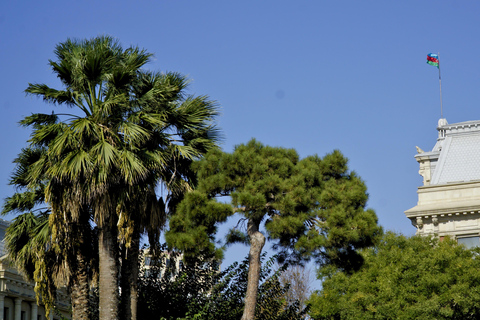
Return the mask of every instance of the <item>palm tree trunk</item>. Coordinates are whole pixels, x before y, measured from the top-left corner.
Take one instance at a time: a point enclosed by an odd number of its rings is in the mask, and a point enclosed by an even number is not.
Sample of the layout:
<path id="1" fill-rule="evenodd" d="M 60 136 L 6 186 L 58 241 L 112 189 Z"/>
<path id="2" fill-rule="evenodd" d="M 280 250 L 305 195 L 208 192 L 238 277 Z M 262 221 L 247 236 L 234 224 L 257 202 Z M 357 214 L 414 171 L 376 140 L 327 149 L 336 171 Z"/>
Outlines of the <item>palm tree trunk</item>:
<path id="1" fill-rule="evenodd" d="M 92 265 L 89 259 L 93 258 L 92 245 L 89 241 L 94 241 L 92 231 L 90 225 L 90 218 L 88 206 L 84 206 L 79 217 L 79 221 L 70 224 L 70 230 L 74 238 L 78 240 L 72 245 L 75 250 L 75 261 L 69 263 L 72 270 L 71 287 L 72 320 L 90 320 L 90 283 L 91 275 L 89 270 Z"/>
<path id="2" fill-rule="evenodd" d="M 120 309 L 120 320 L 136 320 L 137 318 L 138 285 L 138 275 L 139 271 L 138 267 L 140 240 L 140 231 L 138 226 L 135 226 L 132 236 L 130 248 L 128 248 L 128 252 L 124 247 L 122 254 L 121 284 L 122 291 Z"/>
<path id="3" fill-rule="evenodd" d="M 72 319 L 73 320 L 89 320 L 89 289 L 88 272 L 86 266 L 86 260 L 84 255 L 79 253 L 76 255 L 77 259 L 77 268 L 73 274 L 71 290 Z"/>
<path id="4" fill-rule="evenodd" d="M 254 320 L 255 314 L 255 310 L 257 299 L 259 280 L 260 276 L 261 264 L 260 259 L 262 250 L 265 243 L 265 237 L 259 230 L 259 223 L 249 219 L 247 228 L 247 232 L 250 240 L 249 265 L 247 288 L 244 311 L 241 320 Z"/>
<path id="5" fill-rule="evenodd" d="M 99 317 L 103 320 L 118 320 L 118 305 L 119 301 L 118 286 L 118 258 L 117 231 L 116 223 L 112 223 L 109 219 L 104 219 L 105 222 L 99 230 Z"/>

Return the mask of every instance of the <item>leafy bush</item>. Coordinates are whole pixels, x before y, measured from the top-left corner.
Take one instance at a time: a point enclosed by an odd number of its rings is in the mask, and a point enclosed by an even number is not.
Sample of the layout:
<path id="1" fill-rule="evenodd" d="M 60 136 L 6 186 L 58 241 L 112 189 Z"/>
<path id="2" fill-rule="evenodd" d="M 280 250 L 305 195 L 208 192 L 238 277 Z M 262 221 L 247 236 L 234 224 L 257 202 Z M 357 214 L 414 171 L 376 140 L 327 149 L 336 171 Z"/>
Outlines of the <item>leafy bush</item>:
<path id="1" fill-rule="evenodd" d="M 422 319 L 426 320 L 455 319 L 480 319 L 480 248 L 469 250 L 446 237 L 443 241 L 433 238 L 415 236 L 409 238 L 389 232 L 375 247 L 361 251 L 365 262 L 358 272 L 350 274 L 329 266 L 321 269 L 319 275 L 323 280 L 322 289 L 310 297 L 312 319 L 337 319 L 341 320 L 358 319 Z"/>

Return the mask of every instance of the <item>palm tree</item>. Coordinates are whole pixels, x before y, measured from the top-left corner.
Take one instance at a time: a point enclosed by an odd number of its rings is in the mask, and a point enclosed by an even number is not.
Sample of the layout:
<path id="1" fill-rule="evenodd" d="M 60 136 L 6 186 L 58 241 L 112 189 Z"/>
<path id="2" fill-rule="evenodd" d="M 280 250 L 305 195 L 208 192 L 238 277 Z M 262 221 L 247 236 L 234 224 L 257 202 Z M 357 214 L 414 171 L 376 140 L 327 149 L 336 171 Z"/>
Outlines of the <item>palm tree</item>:
<path id="1" fill-rule="evenodd" d="M 37 294 L 37 301 L 41 296 L 48 314 L 54 306 L 56 293 L 56 289 L 67 286 L 70 290 L 72 305 L 72 319 L 88 319 L 88 303 L 90 283 L 95 266 L 92 262 L 96 261 L 91 242 L 85 242 L 83 238 L 93 238 L 92 230 L 89 223 L 73 223 L 73 222 L 57 224 L 57 235 L 63 233 L 61 237 L 54 238 L 50 227 L 52 215 L 49 208 L 37 208 L 44 204 L 44 181 L 40 179 L 32 179 L 30 172 L 33 164 L 46 155 L 44 147 L 36 149 L 23 149 L 18 158 L 14 161 L 17 165 L 11 179 L 11 184 L 15 185 L 21 191 L 6 199 L 3 208 L 2 214 L 17 212 L 21 213 L 6 230 L 5 243 L 9 258 L 28 280 L 35 281 L 35 290 Z M 40 211 L 36 216 L 32 211 Z"/>
<path id="2" fill-rule="evenodd" d="M 184 77 L 174 73 L 161 74 L 147 73 L 140 73 L 134 89 L 133 110 L 140 110 L 144 117 L 148 115 L 160 116 L 164 119 L 163 123 L 157 123 L 131 117 L 130 121 L 138 124 L 150 132 L 149 139 L 139 146 L 137 153 L 141 159 L 146 159 L 145 165 L 149 170 L 142 182 L 130 188 L 124 193 L 125 199 L 121 200 L 122 206 L 121 225 L 126 227 L 121 229 L 125 245 L 128 249 L 128 254 L 122 254 L 128 259 L 122 259 L 122 311 L 123 319 L 136 319 L 139 245 L 141 234 L 148 234 L 151 246 L 154 250 L 159 240 L 160 233 L 165 224 L 168 212 L 173 211 L 185 192 L 191 190 L 191 180 L 194 176 L 190 168 L 190 164 L 215 146 L 218 139 L 218 133 L 211 123 L 217 113 L 214 102 L 210 101 L 205 97 L 183 97 L 183 91 L 187 82 Z M 143 154 L 154 153 L 158 162 L 149 161 Z M 155 189 L 160 183 L 163 191 L 159 199 Z"/>
<path id="3" fill-rule="evenodd" d="M 78 114 L 70 114 L 68 119 L 45 126 L 38 126 L 39 119 L 48 115 L 37 114 L 26 120 L 25 124 L 34 125 L 34 130 L 31 140 L 32 146 L 45 145 L 48 140 L 47 151 L 48 166 L 46 173 L 47 184 L 45 190 L 46 199 L 52 209 L 53 220 L 62 223 L 65 219 L 79 223 L 86 220 L 84 207 L 90 209 L 98 228 L 100 316 L 103 319 L 117 319 L 118 307 L 118 286 L 117 214 L 118 192 L 126 185 L 134 185 L 147 170 L 138 160 L 125 143 L 125 139 L 143 139 L 146 133 L 125 121 L 126 110 L 129 106 L 129 88 L 138 71 L 148 60 L 151 55 L 137 48 L 122 49 L 120 45 L 110 37 L 99 37 L 85 41 L 69 40 L 56 46 L 55 53 L 59 61 L 50 61 L 50 65 L 65 87 L 65 90 L 56 90 L 44 84 L 30 84 L 25 92 L 42 97 L 47 102 L 75 107 Z M 58 238 L 60 227 L 53 230 L 53 236 Z M 52 131 L 57 132 L 53 139 L 48 139 Z M 33 167 L 43 167 L 40 162 Z"/>
<path id="4" fill-rule="evenodd" d="M 48 213 L 42 211 L 38 216 L 31 212 L 26 212 L 16 217 L 6 231 L 5 245 L 9 258 L 19 270 L 28 280 L 37 282 L 35 288 L 36 292 L 41 294 L 44 303 L 48 314 L 54 306 L 56 288 L 55 283 L 64 282 L 66 269 L 60 267 L 63 263 L 63 257 L 57 255 L 51 248 L 51 234 L 48 225 Z M 48 260 L 50 256 L 55 256 L 61 260 L 60 264 L 55 264 L 56 272 L 49 272 L 43 276 L 47 265 L 53 265 Z M 37 294 L 37 303 L 41 297 Z"/>
<path id="5" fill-rule="evenodd" d="M 35 114 L 25 119 L 23 124 L 33 126 L 31 146 L 47 148 L 47 156 L 34 163 L 32 171 L 35 177 L 46 167 L 46 178 L 45 197 L 52 209 L 53 225 L 61 226 L 64 219 L 77 223 L 84 223 L 91 214 L 98 228 L 100 319 L 118 319 L 118 222 L 125 223 L 138 239 L 141 232 L 148 228 L 151 235 L 157 234 L 165 218 L 163 210 L 155 210 L 156 214 L 151 214 L 152 205 L 142 206 L 135 205 L 142 197 L 138 194 L 148 189 L 152 200 L 156 199 L 154 191 L 158 182 L 163 181 L 169 190 L 174 190 L 175 183 L 186 179 L 188 161 L 198 158 L 214 145 L 217 137 L 215 128 L 211 123 L 217 113 L 215 104 L 206 97 L 185 97 L 182 92 L 187 83 L 186 78 L 174 73 L 163 74 L 146 72 L 139 70 L 149 59 L 151 55 L 135 47 L 123 50 L 119 44 L 110 37 L 100 37 L 85 41 L 69 40 L 56 46 L 55 53 L 59 61 L 50 61 L 51 67 L 65 86 L 65 90 L 56 90 L 44 84 L 30 84 L 25 92 L 41 97 L 48 102 L 59 105 L 64 104 L 75 109 L 73 114 Z M 57 237 L 57 232 L 62 228 L 53 228 L 53 238 Z M 65 120 L 51 122 L 52 117 Z M 131 245 L 131 239 L 127 239 L 126 244 Z M 44 125 L 44 119 L 48 119 L 48 125 Z"/>

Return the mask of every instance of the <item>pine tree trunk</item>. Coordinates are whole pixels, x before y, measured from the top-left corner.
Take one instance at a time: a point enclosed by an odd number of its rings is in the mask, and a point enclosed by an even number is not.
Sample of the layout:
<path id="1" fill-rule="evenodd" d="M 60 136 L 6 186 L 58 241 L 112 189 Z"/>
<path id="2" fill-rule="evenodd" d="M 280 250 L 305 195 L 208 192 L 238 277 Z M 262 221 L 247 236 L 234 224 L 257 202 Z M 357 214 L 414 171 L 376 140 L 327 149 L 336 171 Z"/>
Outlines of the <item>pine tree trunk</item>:
<path id="1" fill-rule="evenodd" d="M 249 262 L 249 266 L 247 288 L 244 311 L 241 320 L 254 320 L 255 314 L 255 310 L 257 299 L 259 280 L 260 277 L 261 263 L 260 259 L 262 250 L 265 243 L 265 237 L 259 230 L 259 223 L 250 219 L 248 222 L 247 231 L 250 241 Z"/>
<path id="2" fill-rule="evenodd" d="M 122 258 L 121 281 L 121 285 L 122 291 L 120 309 L 120 319 L 125 320 L 136 320 L 137 318 L 138 285 L 138 275 L 139 271 L 138 266 L 140 239 L 140 232 L 138 227 L 136 226 L 132 235 L 131 246 L 127 249 L 123 248 Z"/>
<path id="3" fill-rule="evenodd" d="M 89 320 L 89 290 L 88 271 L 86 267 L 86 260 L 84 255 L 79 253 L 76 255 L 77 259 L 77 267 L 73 275 L 71 290 L 72 320 Z"/>
<path id="4" fill-rule="evenodd" d="M 118 286 L 118 269 L 117 265 L 118 261 L 117 228 L 115 224 L 105 219 L 106 223 L 99 229 L 99 317 L 103 320 L 118 320 L 118 305 L 119 301 Z"/>

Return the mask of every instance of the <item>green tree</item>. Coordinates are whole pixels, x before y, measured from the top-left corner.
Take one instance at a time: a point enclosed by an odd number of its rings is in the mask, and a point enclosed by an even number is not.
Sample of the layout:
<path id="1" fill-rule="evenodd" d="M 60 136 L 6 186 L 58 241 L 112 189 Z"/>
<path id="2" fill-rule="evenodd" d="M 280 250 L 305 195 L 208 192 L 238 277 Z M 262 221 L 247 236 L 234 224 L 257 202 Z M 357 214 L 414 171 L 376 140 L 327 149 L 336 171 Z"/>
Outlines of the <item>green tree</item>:
<path id="1" fill-rule="evenodd" d="M 44 206 L 44 180 L 29 181 L 31 165 L 44 155 L 45 149 L 41 148 L 33 149 L 23 149 L 15 160 L 16 166 L 10 181 L 18 190 L 13 196 L 7 198 L 3 206 L 2 214 L 13 213 L 21 213 L 6 230 L 5 245 L 9 258 L 27 279 L 34 281 L 38 300 L 41 296 L 48 314 L 54 308 L 56 293 L 56 289 L 60 287 L 68 287 L 71 295 L 73 319 L 88 319 L 88 311 L 89 285 L 96 269 L 95 235 L 88 221 L 81 223 L 68 222 L 64 224 L 57 234 L 63 233 L 71 239 L 67 242 L 64 236 L 53 238 L 49 222 L 50 210 Z M 35 216 L 34 211 L 39 212 Z"/>
<path id="2" fill-rule="evenodd" d="M 120 237 L 126 247 L 138 248 L 139 233 L 146 230 L 158 235 L 164 219 L 153 191 L 161 179 L 168 190 L 177 190 L 175 183 L 186 180 L 188 162 L 199 157 L 216 143 L 217 133 L 212 122 L 217 113 L 215 104 L 205 96 L 197 97 L 186 96 L 183 92 L 187 82 L 184 77 L 174 73 L 163 74 L 146 72 L 141 69 L 152 55 L 136 47 L 124 49 L 111 37 L 98 37 L 88 40 L 69 40 L 56 46 L 55 53 L 58 61 L 50 61 L 50 66 L 65 87 L 59 91 L 44 84 L 30 84 L 25 92 L 41 97 L 47 102 L 74 108 L 73 114 L 34 114 L 24 119 L 22 124 L 33 127 L 31 142 L 32 147 L 46 147 L 46 155 L 33 164 L 32 179 L 37 179 L 43 174 L 46 182 L 45 199 L 51 208 L 52 234 L 55 238 L 65 219 L 77 222 L 88 220 L 84 215 L 92 216 L 98 228 L 99 278 L 99 303 L 101 319 L 117 319 L 119 293 L 118 238 Z M 143 192 L 147 192 L 148 205 L 139 205 Z M 135 307 L 135 298 L 123 299 L 132 305 L 127 311 Z M 135 289 L 124 287 L 132 296 L 136 296 Z M 126 262 L 122 265 L 129 269 L 133 264 Z M 139 253 L 133 249 L 133 256 Z"/>
<path id="3" fill-rule="evenodd" d="M 164 226 L 169 212 L 173 212 L 183 194 L 191 189 L 193 174 L 190 169 L 191 162 L 200 157 L 216 145 L 219 137 L 218 132 L 212 124 L 217 113 L 216 104 L 205 96 L 196 97 L 186 96 L 184 90 L 187 84 L 187 78 L 174 73 L 161 74 L 141 73 L 132 88 L 134 97 L 133 103 L 135 108 L 148 115 L 162 116 L 164 120 L 161 124 L 140 120 L 139 124 L 150 132 L 150 136 L 137 148 L 156 153 L 160 157 L 161 165 L 152 166 L 147 163 L 150 169 L 143 179 L 143 183 L 131 186 L 126 191 L 122 202 L 119 225 L 123 242 L 122 261 L 122 319 L 136 319 L 138 269 L 137 264 L 139 253 L 140 236 L 143 232 L 148 235 L 152 250 L 158 249 L 154 245 L 159 242 L 160 233 Z M 159 183 L 160 184 L 160 199 L 156 193 Z"/>
<path id="4" fill-rule="evenodd" d="M 478 271 L 480 267 L 479 249 L 469 250 L 450 239 L 438 240 L 439 239 L 415 236 L 410 238 L 392 233 L 387 233 L 375 247 L 363 250 L 364 264 L 357 273 L 349 274 L 330 267 L 320 269 L 319 277 L 323 280 L 322 289 L 311 296 L 310 301 L 312 306 L 310 314 L 313 319 L 446 319 L 480 319 L 480 275 Z"/>
<path id="5" fill-rule="evenodd" d="M 322 159 L 315 155 L 300 160 L 295 150 L 265 146 L 253 139 L 248 144 L 237 146 L 232 154 L 216 150 L 210 152 L 194 165 L 198 178 L 198 185 L 195 191 L 187 194 L 184 200 L 179 206 L 176 215 L 170 219 L 170 230 L 166 235 L 166 241 L 188 253 L 197 253 L 200 248 L 214 249 L 212 234 L 216 231 L 216 224 L 223 221 L 235 212 L 242 216 L 239 225 L 246 222 L 246 229 L 233 228 L 227 237 L 230 242 L 237 241 L 250 245 L 249 259 L 248 286 L 246 292 L 243 320 L 254 320 L 261 266 L 260 258 L 265 242 L 265 237 L 259 227 L 264 225 L 268 237 L 275 242 L 274 247 L 281 250 L 282 257 L 314 257 L 321 263 L 333 263 L 348 268 L 352 267 L 352 258 L 357 258 L 356 249 L 371 245 L 373 240 L 381 231 L 375 213 L 371 210 L 365 210 L 367 199 L 366 188 L 361 179 L 347 169 L 347 161 L 337 150 Z M 215 201 L 217 196 L 230 196 L 230 203 L 222 203 Z"/>
<path id="6" fill-rule="evenodd" d="M 45 101 L 55 104 L 65 104 L 83 115 L 70 114 L 66 120 L 62 120 L 62 114 L 34 114 L 23 121 L 24 125 L 33 125 L 32 146 L 47 146 L 47 155 L 32 166 L 43 174 L 43 167 L 47 164 L 45 197 L 52 210 L 51 218 L 58 223 L 52 225 L 52 233 L 55 238 L 64 220 L 80 221 L 85 213 L 84 208 L 88 207 L 99 227 L 99 240 L 100 318 L 105 319 L 116 319 L 118 307 L 118 286 L 116 209 L 123 186 L 139 182 L 139 178 L 146 170 L 124 141 L 144 132 L 131 123 L 125 124 L 129 102 L 128 89 L 140 68 L 148 61 L 150 55 L 137 48 L 124 49 L 110 37 L 100 37 L 83 41 L 69 40 L 56 46 L 55 54 L 58 60 L 49 62 L 52 69 L 65 87 L 61 90 L 53 89 L 44 84 L 29 84 L 26 93 L 42 97 Z"/>

